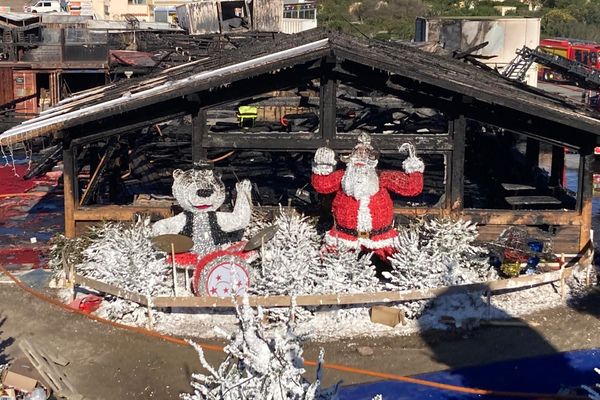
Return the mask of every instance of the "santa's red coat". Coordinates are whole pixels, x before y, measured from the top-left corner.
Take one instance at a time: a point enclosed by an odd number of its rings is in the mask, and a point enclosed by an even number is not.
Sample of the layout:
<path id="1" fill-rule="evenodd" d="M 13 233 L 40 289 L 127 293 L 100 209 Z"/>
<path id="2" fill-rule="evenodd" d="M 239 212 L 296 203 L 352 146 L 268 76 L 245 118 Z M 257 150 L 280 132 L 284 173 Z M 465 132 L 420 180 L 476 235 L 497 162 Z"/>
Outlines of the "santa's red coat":
<path id="1" fill-rule="evenodd" d="M 353 197 L 348 195 L 342 190 L 341 183 L 346 170 L 338 170 L 330 174 L 324 175 L 312 174 L 311 181 L 313 186 L 318 193 L 325 194 L 336 193 L 332 206 L 332 211 L 335 221 L 335 225 L 326 235 L 326 244 L 335 245 L 341 243 L 352 248 L 371 250 L 383 256 L 393 253 L 393 244 L 398 235 L 394 229 L 385 230 L 393 225 L 393 204 L 389 191 L 405 196 L 415 196 L 421 193 L 423 189 L 423 173 L 419 172 L 408 173 L 397 171 L 382 171 L 379 175 L 379 191 L 370 197 L 368 207 L 371 219 L 371 232 L 386 231 L 380 234 L 358 235 L 340 231 L 337 227 L 342 227 L 344 231 L 352 230 L 358 233 L 358 219 L 360 202 Z"/>

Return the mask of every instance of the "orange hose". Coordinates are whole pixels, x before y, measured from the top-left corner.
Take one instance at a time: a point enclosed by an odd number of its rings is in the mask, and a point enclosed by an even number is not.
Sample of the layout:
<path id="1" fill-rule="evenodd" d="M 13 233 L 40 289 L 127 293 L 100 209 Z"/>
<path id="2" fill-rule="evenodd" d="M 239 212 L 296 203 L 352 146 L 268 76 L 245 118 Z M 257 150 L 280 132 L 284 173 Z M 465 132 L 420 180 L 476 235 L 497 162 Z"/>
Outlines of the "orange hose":
<path id="1" fill-rule="evenodd" d="M 409 383 L 450 391 L 468 394 L 483 395 L 494 397 L 503 397 L 543 399 L 588 400 L 590 399 L 586 396 L 549 394 L 545 393 L 535 393 L 500 391 L 465 387 L 441 383 L 389 373 L 385 373 L 367 370 L 338 364 L 325 364 L 324 368 L 337 371 Z M 81 315 L 95 321 L 126 330 L 144 335 L 161 339 L 165 341 L 184 346 L 189 346 L 189 343 L 183 339 L 161 334 L 157 332 L 143 328 L 126 325 L 85 313 L 80 310 L 72 308 L 58 300 L 45 295 L 31 288 L 24 284 L 0 264 L 0 274 L 5 274 L 20 288 L 35 297 L 45 302 L 49 303 L 69 312 Z M 224 352 L 224 347 L 222 346 L 203 343 L 197 343 L 204 349 L 220 352 Z M 316 366 L 318 362 L 305 360 L 304 364 L 308 366 Z"/>
<path id="2" fill-rule="evenodd" d="M 215 163 L 227 158 L 236 152 L 233 150 L 223 155 L 213 159 L 208 160 L 208 162 L 213 163 Z"/>

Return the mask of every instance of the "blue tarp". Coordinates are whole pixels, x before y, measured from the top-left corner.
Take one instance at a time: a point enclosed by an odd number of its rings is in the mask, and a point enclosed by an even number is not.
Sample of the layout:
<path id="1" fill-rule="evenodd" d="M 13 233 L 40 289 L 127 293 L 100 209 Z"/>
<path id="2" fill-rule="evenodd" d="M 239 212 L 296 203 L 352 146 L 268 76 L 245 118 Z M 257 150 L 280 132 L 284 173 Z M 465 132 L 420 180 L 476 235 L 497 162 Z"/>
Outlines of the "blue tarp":
<path id="1" fill-rule="evenodd" d="M 593 387 L 596 383 L 600 383 L 600 377 L 593 368 L 600 368 L 600 349 L 594 349 L 561 353 L 531 358 L 500 362 L 486 365 L 418 375 L 414 377 L 426 380 L 460 386 L 500 391 L 529 392 L 555 394 L 562 390 L 571 390 L 570 395 L 582 385 L 587 385 Z M 493 398 L 488 396 L 470 395 L 396 381 L 383 381 L 379 382 L 342 387 L 340 400 L 370 400 L 377 394 L 382 394 L 385 400 L 424 399 L 447 399 L 460 400 Z M 509 399 L 509 397 L 492 397 L 496 399 Z M 576 394 L 586 394 L 580 391 Z"/>

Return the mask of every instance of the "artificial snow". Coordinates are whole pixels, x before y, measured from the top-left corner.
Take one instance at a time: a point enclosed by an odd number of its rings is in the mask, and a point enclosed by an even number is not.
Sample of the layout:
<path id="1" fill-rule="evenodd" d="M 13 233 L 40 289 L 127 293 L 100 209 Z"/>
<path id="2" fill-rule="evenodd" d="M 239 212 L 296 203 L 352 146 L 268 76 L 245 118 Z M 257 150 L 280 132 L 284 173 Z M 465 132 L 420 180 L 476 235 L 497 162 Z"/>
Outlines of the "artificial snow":
<path id="1" fill-rule="evenodd" d="M 275 222 L 279 228 L 273 239 L 262 246 L 260 259 L 252 264 L 252 293 L 258 295 L 306 295 L 340 293 L 366 293 L 375 291 L 421 289 L 480 282 L 498 278 L 496 271 L 490 268 L 483 256 L 487 250 L 476 243 L 476 226 L 468 221 L 433 220 L 421 222 L 400 230 L 398 251 L 391 259 L 391 269 L 386 275 L 388 281 L 378 281 L 369 255 L 343 249 L 322 247 L 322 237 L 310 219 L 291 212 L 281 212 L 274 222 L 259 220 L 248 228 L 255 231 Z M 424 330 L 449 328 L 448 321 L 453 321 L 456 327 L 464 327 L 475 321 L 524 317 L 537 311 L 561 305 L 578 297 L 584 289 L 585 274 L 575 274 L 568 282 L 563 300 L 558 283 L 540 285 L 526 289 L 510 290 L 489 297 L 484 292 L 443 296 L 433 299 L 385 304 L 402 309 L 407 317 L 404 324 L 393 327 L 370 322 L 369 310 L 374 304 L 296 308 L 295 332 L 305 339 L 323 341 L 354 337 L 408 335 Z M 78 258 L 77 272 L 86 276 L 148 296 L 172 295 L 172 277 L 163 255 L 151 247 L 150 228 L 146 220 L 137 220 L 133 225 L 109 224 L 96 231 L 88 246 Z M 231 309 L 172 308 L 153 310 L 153 329 L 163 333 L 198 338 L 215 338 L 221 336 L 214 328 L 218 326 L 228 336 L 237 330 L 236 313 Z M 133 303 L 108 297 L 98 312 L 100 316 L 138 326 L 148 323 L 147 309 Z M 280 325 L 285 324 L 287 312 L 285 308 L 263 309 L 265 320 Z M 184 282 L 181 272 L 178 277 L 180 289 Z"/>
<path id="2" fill-rule="evenodd" d="M 567 288 L 565 300 L 561 300 L 559 285 L 547 284 L 524 290 L 492 296 L 490 306 L 487 302 L 487 296 L 483 294 L 462 294 L 439 297 L 428 302 L 424 312 L 416 319 L 407 319 L 405 325 L 400 324 L 393 328 L 385 325 L 372 323 L 369 316 L 370 306 L 328 306 L 313 310 L 311 318 L 307 319 L 300 318 L 296 325 L 295 332 L 305 340 L 323 342 L 362 337 L 376 337 L 406 336 L 430 329 L 444 329 L 453 328 L 443 321 L 451 316 L 455 322 L 454 328 L 469 326 L 474 321 L 496 320 L 522 318 L 539 311 L 564 305 L 566 301 L 570 301 L 579 295 L 579 291 Z M 235 313 L 230 310 L 189 310 L 178 309 L 171 313 L 160 312 L 155 314 L 155 330 L 169 334 L 206 339 L 222 338 L 222 334 L 213 329 L 217 326 L 228 334 L 235 332 L 236 326 Z M 393 303 L 387 305 L 394 306 L 402 305 Z"/>

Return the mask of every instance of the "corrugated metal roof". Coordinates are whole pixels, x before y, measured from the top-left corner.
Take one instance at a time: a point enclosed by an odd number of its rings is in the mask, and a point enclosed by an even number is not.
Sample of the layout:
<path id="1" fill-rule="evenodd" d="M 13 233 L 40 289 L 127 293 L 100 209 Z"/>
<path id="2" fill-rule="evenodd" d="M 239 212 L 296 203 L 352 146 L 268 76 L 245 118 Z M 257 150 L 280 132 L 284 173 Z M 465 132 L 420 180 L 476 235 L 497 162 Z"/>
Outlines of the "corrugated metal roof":
<path id="1" fill-rule="evenodd" d="M 115 63 L 123 65 L 131 66 L 152 67 L 156 65 L 156 63 L 152 58 L 152 54 L 145 52 L 125 50 L 109 50 L 109 57 L 111 64 Z"/>
<path id="2" fill-rule="evenodd" d="M 90 20 L 86 22 L 89 30 L 105 30 L 116 31 L 121 30 L 125 31 L 127 30 L 131 30 L 131 28 L 126 21 L 100 20 Z M 139 27 L 136 27 L 136 31 L 142 30 L 165 31 L 181 31 L 182 29 L 175 25 L 167 23 L 159 22 L 151 22 L 139 21 Z"/>
<path id="3" fill-rule="evenodd" d="M 41 22 L 44 24 L 76 24 L 80 23 L 84 24 L 88 21 L 93 19 L 93 16 L 89 15 L 72 15 L 68 13 L 44 13 L 40 14 L 41 18 Z"/>
<path id="4" fill-rule="evenodd" d="M 39 16 L 35 15 L 30 14 L 32 13 L 12 12 L 4 12 L 0 13 L 0 18 L 17 22 L 27 21 L 28 20 L 39 19 Z"/>

